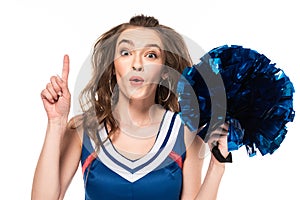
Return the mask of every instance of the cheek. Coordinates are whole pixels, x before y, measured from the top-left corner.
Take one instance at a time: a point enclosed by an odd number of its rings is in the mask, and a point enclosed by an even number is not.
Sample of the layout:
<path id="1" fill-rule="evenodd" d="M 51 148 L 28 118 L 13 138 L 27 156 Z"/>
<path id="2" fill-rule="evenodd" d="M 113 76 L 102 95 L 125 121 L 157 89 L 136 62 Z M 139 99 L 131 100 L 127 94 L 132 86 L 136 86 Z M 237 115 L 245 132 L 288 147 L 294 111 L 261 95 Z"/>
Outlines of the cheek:
<path id="1" fill-rule="evenodd" d="M 148 75 L 149 73 L 149 77 L 151 80 L 155 80 L 155 82 L 159 81 L 161 79 L 162 73 L 162 69 L 161 65 L 150 65 L 147 67 L 145 67 L 145 71 Z"/>
<path id="2" fill-rule="evenodd" d="M 115 60 L 114 63 L 115 68 L 115 72 L 117 80 L 123 77 L 129 72 L 128 65 L 124 62 L 120 62 L 119 60 Z"/>
<path id="3" fill-rule="evenodd" d="M 159 83 L 160 79 L 161 81 L 161 75 L 162 77 L 161 72 L 162 71 L 155 71 L 157 72 L 153 73 L 153 78 L 154 82 Z"/>

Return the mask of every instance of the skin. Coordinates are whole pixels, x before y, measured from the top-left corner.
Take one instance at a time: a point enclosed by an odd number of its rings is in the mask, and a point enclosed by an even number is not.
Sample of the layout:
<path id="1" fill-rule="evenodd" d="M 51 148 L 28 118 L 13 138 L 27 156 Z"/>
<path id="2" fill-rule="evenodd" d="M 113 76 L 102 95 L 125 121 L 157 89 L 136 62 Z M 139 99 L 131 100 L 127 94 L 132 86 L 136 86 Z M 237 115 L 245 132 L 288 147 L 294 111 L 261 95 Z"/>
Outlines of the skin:
<path id="1" fill-rule="evenodd" d="M 129 29 L 125 31 L 119 36 L 116 48 L 115 59 L 115 73 L 117 81 L 120 86 L 119 95 L 119 100 L 114 111 L 117 119 L 121 122 L 119 131 L 113 135 L 112 140 L 115 147 L 127 153 L 126 156 L 143 156 L 150 150 L 154 143 L 156 135 L 144 135 L 142 141 L 139 137 L 139 133 L 136 128 L 150 132 L 157 129 L 165 111 L 161 106 L 155 105 L 155 91 L 159 80 L 167 78 L 167 74 L 163 70 L 163 56 L 160 50 L 162 44 L 157 34 L 149 29 L 143 28 L 137 29 Z M 82 127 L 75 129 L 68 128 L 68 119 L 71 102 L 70 103 L 71 96 L 68 87 L 68 78 L 70 65 L 68 55 L 64 56 L 62 73 L 61 77 L 57 76 L 52 76 L 45 89 L 41 92 L 41 96 L 48 120 L 48 124 L 44 142 L 35 172 L 32 189 L 32 199 L 63 199 L 69 185 L 79 165 L 81 153 L 81 144 L 83 132 Z M 203 182 L 201 183 L 204 154 L 202 151 L 205 147 L 203 141 L 185 128 L 185 142 L 187 147 L 186 158 L 183 168 L 183 187 L 181 199 L 206 199 L 204 200 L 216 199 L 219 186 L 225 167 L 224 163 L 220 163 L 212 156 Z M 221 128 L 216 130 L 213 134 L 217 136 L 211 140 L 219 142 L 219 148 L 225 158 L 228 154 L 226 132 L 229 128 L 225 123 Z M 129 79 L 133 76 L 138 76 L 143 78 L 145 82 L 132 85 Z M 81 116 L 75 116 L 72 120 L 76 120 Z"/>
<path id="2" fill-rule="evenodd" d="M 114 64 L 115 66 L 115 72 L 117 81 L 120 88 L 119 96 L 119 100 L 116 107 L 116 111 L 118 114 L 119 121 L 130 126 L 135 124 L 136 128 L 146 127 L 150 125 L 156 124 L 158 125 L 161 120 L 164 110 L 155 104 L 155 93 L 158 81 L 167 78 L 167 74 L 162 73 L 163 65 L 162 43 L 155 31 L 148 29 L 140 28 L 138 29 L 129 29 L 124 31 L 119 37 L 117 41 Z M 133 77 L 138 77 L 144 80 L 140 82 L 129 81 Z M 154 116 L 159 116 L 158 118 Z"/>

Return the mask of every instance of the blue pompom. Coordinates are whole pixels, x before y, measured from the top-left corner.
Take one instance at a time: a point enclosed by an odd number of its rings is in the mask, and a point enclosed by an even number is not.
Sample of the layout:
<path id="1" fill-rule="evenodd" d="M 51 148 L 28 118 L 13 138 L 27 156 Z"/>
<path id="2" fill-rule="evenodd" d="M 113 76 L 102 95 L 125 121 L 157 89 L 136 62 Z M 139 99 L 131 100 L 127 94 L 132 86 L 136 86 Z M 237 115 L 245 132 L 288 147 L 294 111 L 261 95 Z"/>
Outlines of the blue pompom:
<path id="1" fill-rule="evenodd" d="M 280 145 L 284 139 L 287 132 L 286 123 L 293 121 L 295 113 L 293 109 L 293 98 L 294 88 L 292 83 L 282 70 L 275 67 L 275 64 L 271 64 L 268 58 L 254 50 L 235 45 L 231 46 L 224 45 L 213 49 L 201 58 L 201 61 L 197 64 L 186 68 L 183 73 L 179 81 L 177 89 L 181 111 L 180 114 L 184 123 L 193 131 L 201 130 L 197 134 L 206 141 L 209 136 L 209 132 L 225 121 L 229 121 L 228 147 L 230 151 L 239 149 L 242 145 L 246 146 L 249 157 L 255 155 L 258 148 L 262 155 L 268 154 L 272 154 Z M 192 99 L 192 95 L 196 96 L 196 100 Z"/>

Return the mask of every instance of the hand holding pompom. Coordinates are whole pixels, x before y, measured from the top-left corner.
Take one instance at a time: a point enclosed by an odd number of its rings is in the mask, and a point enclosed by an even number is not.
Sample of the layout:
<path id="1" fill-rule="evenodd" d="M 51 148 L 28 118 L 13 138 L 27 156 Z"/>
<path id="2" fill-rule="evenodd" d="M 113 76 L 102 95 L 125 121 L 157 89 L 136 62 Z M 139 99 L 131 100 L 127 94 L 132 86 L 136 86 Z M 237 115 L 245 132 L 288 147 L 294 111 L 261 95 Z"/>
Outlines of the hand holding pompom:
<path id="1" fill-rule="evenodd" d="M 229 151 L 236 150 L 244 145 L 250 157 L 256 155 L 256 148 L 260 151 L 262 155 L 271 154 L 278 148 L 284 139 L 287 132 L 286 123 L 292 122 L 294 117 L 293 102 L 293 98 L 294 88 L 292 83 L 282 70 L 274 66 L 266 56 L 255 51 L 241 46 L 229 46 L 225 45 L 214 49 L 201 58 L 201 62 L 191 67 L 186 67 L 178 84 L 179 104 L 182 109 L 180 113 L 185 124 L 193 131 L 198 130 L 200 126 L 206 125 L 198 134 L 204 141 L 207 141 L 207 133 L 214 129 L 210 127 L 215 127 L 227 121 L 229 122 L 228 147 Z M 198 97 L 196 102 L 190 99 L 193 93 Z M 223 81 L 219 82 L 220 76 Z"/>

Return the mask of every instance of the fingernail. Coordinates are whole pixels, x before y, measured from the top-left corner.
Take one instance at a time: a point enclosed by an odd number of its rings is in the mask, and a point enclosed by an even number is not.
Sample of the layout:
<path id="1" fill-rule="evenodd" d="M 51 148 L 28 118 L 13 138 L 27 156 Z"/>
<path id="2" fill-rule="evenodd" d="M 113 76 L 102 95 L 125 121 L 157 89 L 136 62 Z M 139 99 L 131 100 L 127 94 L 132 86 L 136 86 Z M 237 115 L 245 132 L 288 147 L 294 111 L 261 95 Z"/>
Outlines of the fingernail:
<path id="1" fill-rule="evenodd" d="M 62 96 L 62 92 L 60 90 L 58 93 L 59 98 L 60 97 Z"/>

